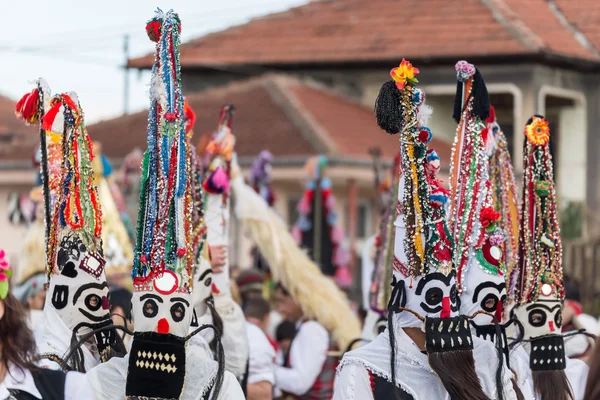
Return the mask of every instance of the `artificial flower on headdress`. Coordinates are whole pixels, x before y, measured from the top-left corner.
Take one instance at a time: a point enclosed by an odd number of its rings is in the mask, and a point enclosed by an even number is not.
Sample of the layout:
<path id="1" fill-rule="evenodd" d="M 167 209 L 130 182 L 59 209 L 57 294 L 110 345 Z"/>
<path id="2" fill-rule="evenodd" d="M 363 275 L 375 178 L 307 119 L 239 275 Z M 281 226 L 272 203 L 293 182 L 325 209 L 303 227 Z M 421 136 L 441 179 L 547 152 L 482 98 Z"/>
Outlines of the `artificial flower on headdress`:
<path id="1" fill-rule="evenodd" d="M 4 299 L 7 297 L 9 288 L 9 279 L 12 274 L 10 267 L 6 259 L 6 255 L 4 250 L 0 249 L 0 299 Z"/>
<path id="2" fill-rule="evenodd" d="M 480 217 L 480 221 L 484 229 L 488 231 L 493 231 L 496 225 L 500 218 L 500 213 L 496 211 L 491 207 L 484 207 L 481 212 Z"/>
<path id="3" fill-rule="evenodd" d="M 398 67 L 394 68 L 390 71 L 390 75 L 395 82 L 396 86 L 399 90 L 403 90 L 406 85 L 410 83 L 418 83 L 418 80 L 416 79 L 416 75 L 419 74 L 419 69 L 413 67 L 411 63 L 403 58 L 402 61 Z"/>
<path id="4" fill-rule="evenodd" d="M 534 116 L 532 122 L 526 126 L 525 130 L 525 134 L 528 140 L 532 143 L 539 146 L 548 143 L 550 136 L 550 130 L 548 120 Z"/>

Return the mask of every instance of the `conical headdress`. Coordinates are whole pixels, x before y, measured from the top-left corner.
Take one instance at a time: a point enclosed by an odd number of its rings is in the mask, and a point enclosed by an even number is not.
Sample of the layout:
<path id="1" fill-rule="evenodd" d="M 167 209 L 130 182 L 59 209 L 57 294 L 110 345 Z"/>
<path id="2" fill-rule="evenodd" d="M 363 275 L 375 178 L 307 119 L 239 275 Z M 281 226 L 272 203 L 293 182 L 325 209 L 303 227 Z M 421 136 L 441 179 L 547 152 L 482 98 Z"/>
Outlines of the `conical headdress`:
<path id="1" fill-rule="evenodd" d="M 489 178 L 491 186 L 493 208 L 500 213 L 500 219 L 498 225 L 506 235 L 502 259 L 509 276 L 516 265 L 519 230 L 520 206 L 517 196 L 516 183 L 511 158 L 506 138 L 497 121 L 494 108 L 490 106 L 490 115 L 486 121 L 487 125 L 483 132 L 483 136 L 486 143 L 486 148 L 489 158 Z"/>
<path id="2" fill-rule="evenodd" d="M 512 296 L 517 303 L 527 303 L 536 301 L 541 295 L 564 299 L 563 275 L 562 266 L 562 246 L 557 211 L 557 202 L 555 190 L 552 156 L 550 150 L 550 128 L 547 120 L 541 116 L 533 116 L 528 122 L 525 128 L 523 195 L 521 209 L 521 225 L 519 241 L 518 263 L 511 276 L 513 290 Z"/>

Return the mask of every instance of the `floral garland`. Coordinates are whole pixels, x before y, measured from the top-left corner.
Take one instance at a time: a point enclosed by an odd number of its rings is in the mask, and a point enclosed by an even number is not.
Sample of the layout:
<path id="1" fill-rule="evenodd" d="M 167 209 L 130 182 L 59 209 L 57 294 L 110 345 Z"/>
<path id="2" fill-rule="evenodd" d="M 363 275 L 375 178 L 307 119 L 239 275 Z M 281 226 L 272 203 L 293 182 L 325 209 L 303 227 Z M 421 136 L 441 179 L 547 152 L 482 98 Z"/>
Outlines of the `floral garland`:
<path id="1" fill-rule="evenodd" d="M 146 31 L 150 39 L 156 43 L 155 63 L 152 70 L 151 97 L 147 131 L 148 147 L 143 160 L 140 190 L 140 210 L 138 218 L 136 251 L 134 256 L 133 277 L 135 290 L 145 290 L 150 288 L 149 283 L 168 269 L 175 272 L 182 278 L 178 285 L 177 291 L 190 293 L 192 289 L 193 247 L 191 238 L 192 232 L 192 186 L 190 176 L 191 162 L 187 149 L 187 139 L 184 124 L 184 100 L 181 90 L 181 81 L 179 51 L 181 24 L 178 15 L 171 10 L 165 13 L 158 9 L 155 15 L 146 25 Z"/>
<path id="2" fill-rule="evenodd" d="M 482 226 L 480 216 L 483 208 L 491 206 L 490 184 L 488 178 L 487 155 L 485 151 L 485 145 L 482 134 L 485 126 L 480 116 L 475 114 L 474 109 L 475 98 L 473 94 L 475 83 L 473 78 L 477 71 L 473 65 L 462 61 L 456 64 L 458 81 L 463 83 L 461 95 L 457 97 L 463 104 L 452 150 L 450 174 L 450 201 L 448 215 L 451 222 L 450 229 L 456 243 L 453 261 L 457 269 L 457 287 L 459 295 L 465 290 L 466 274 L 470 261 L 483 243 L 485 231 Z M 483 80 L 476 84 L 484 85 Z"/>
<path id="3" fill-rule="evenodd" d="M 557 209 L 552 158 L 549 146 L 550 132 L 548 122 L 542 117 L 534 115 L 525 127 L 526 142 L 524 148 L 524 159 L 523 202 L 521 208 L 521 229 L 519 241 L 518 261 L 517 266 L 512 272 L 510 283 L 514 282 L 515 291 L 510 294 L 513 299 L 521 303 L 536 301 L 541 294 L 548 296 L 553 295 L 564 300 L 562 260 L 562 246 L 557 215 Z"/>

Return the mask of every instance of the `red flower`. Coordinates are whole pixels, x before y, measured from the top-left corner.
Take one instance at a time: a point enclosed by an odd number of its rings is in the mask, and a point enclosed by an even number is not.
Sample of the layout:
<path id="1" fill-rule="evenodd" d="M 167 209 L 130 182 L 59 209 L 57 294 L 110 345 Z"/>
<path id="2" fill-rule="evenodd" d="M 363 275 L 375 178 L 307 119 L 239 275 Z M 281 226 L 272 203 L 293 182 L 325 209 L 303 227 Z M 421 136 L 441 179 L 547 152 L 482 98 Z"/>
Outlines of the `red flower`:
<path id="1" fill-rule="evenodd" d="M 480 217 L 480 221 L 482 224 L 484 228 L 486 228 L 492 224 L 496 223 L 500 218 L 501 214 L 493 209 L 492 207 L 485 207 L 484 209 L 483 207 Z"/>
<path id="2" fill-rule="evenodd" d="M 177 115 L 176 114 L 171 112 L 167 112 L 166 114 L 165 112 L 165 119 L 170 122 L 172 122 L 176 120 L 177 119 Z"/>

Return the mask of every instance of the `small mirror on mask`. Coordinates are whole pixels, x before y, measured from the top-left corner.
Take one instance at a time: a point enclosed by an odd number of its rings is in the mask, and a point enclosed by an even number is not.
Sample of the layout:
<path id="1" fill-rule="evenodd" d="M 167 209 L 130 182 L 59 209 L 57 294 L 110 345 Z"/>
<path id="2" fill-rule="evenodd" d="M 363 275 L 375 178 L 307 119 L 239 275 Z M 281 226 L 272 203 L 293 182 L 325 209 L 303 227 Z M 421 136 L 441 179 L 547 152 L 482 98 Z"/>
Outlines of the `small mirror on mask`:
<path id="1" fill-rule="evenodd" d="M 154 280 L 154 286 L 157 291 L 162 294 L 165 295 L 173 293 L 178 287 L 178 278 L 176 274 L 171 271 L 167 270 L 162 273 L 162 275 Z"/>
<path id="2" fill-rule="evenodd" d="M 85 271 L 90 274 L 96 278 L 100 278 L 104 268 L 105 264 L 106 263 L 104 259 L 91 254 L 88 254 L 82 261 L 80 267 L 83 271 Z"/>

